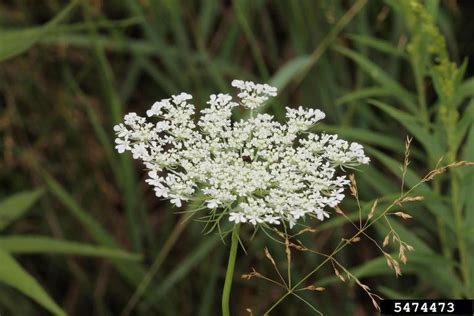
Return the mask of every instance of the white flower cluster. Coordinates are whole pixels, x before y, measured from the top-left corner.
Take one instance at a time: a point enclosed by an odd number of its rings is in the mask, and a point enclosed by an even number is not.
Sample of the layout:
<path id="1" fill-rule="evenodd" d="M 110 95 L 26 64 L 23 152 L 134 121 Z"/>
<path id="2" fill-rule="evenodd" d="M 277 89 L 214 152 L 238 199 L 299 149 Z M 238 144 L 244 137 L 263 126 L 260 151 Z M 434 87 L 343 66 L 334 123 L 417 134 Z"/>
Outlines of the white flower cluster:
<path id="1" fill-rule="evenodd" d="M 131 151 L 133 158 L 142 160 L 149 172 L 146 182 L 153 186 L 157 196 L 168 199 L 178 207 L 199 193 L 204 195 L 206 207 L 220 219 L 226 214 L 231 222 L 257 225 L 263 223 L 277 225 L 286 220 L 292 228 L 298 220 L 310 214 L 321 220 L 329 216 L 324 207 L 335 207 L 344 197 L 344 187 L 350 183 L 344 175 L 338 175 L 337 167 L 352 167 L 369 162 L 360 144 L 340 140 L 337 135 L 317 135 L 306 131 L 326 116 L 321 110 L 287 108 L 287 124 L 282 124 L 274 120 L 270 114 L 259 114 L 246 120 L 232 122 L 231 117 L 233 108 L 240 105 L 253 110 L 276 94 L 276 87 L 235 80 L 231 84 L 240 90 L 238 103 L 228 94 L 212 95 L 196 124 L 194 120 L 195 108 L 189 101 L 192 97 L 185 92 L 157 102 L 147 112 L 147 116 L 159 118 L 158 123 L 151 123 L 134 113 L 127 114 L 123 123 L 113 127 L 117 135 L 116 144 L 117 152 Z"/>

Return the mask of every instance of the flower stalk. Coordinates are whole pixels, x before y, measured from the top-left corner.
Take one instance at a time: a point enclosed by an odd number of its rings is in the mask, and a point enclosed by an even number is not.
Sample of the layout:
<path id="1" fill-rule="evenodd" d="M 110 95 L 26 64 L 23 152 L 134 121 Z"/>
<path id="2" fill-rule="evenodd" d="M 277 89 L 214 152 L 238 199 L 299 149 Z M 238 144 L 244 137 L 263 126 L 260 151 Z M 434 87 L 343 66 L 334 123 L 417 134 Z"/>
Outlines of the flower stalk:
<path id="1" fill-rule="evenodd" d="M 230 296 L 233 279 L 234 272 L 239 239 L 239 235 L 240 225 L 236 224 L 233 229 L 231 239 L 231 246 L 228 261 L 228 263 L 224 285 L 222 296 L 222 316 L 230 316 Z"/>

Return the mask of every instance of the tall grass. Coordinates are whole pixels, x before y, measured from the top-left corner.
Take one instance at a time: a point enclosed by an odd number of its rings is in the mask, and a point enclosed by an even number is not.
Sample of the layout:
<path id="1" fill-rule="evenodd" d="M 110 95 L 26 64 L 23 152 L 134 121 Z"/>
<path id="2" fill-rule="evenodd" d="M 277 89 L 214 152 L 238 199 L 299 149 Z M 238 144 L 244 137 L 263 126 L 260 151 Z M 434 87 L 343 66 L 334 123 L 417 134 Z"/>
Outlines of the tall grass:
<path id="1" fill-rule="evenodd" d="M 244 1 L 73 1 L 63 7 L 59 1 L 48 0 L 42 5 L 22 1 L 0 5 L 0 154 L 0 202 L 0 314 L 39 314 L 43 307 L 54 313 L 110 315 L 122 314 L 213 315 L 219 312 L 220 289 L 225 275 L 224 249 L 218 235 L 202 236 L 202 224 L 193 221 L 183 225 L 170 206 L 156 200 L 141 180 L 145 174 L 129 158 L 114 153 L 112 127 L 126 111 L 143 112 L 153 101 L 181 91 L 193 92 L 199 105 L 209 93 L 226 92 L 228 79 L 238 78 L 273 83 L 283 92 L 267 106 L 277 119 L 283 119 L 283 106 L 290 102 L 323 109 L 328 115 L 328 124 L 317 126 L 320 131 L 332 132 L 364 144 L 374 163 L 362 169 L 357 181 L 362 212 L 368 213 L 377 197 L 381 208 L 400 195 L 400 181 L 404 178 L 404 191 L 418 183 L 429 170 L 461 160 L 474 161 L 474 83 L 466 60 L 459 56 L 451 15 L 458 14 L 448 2 L 426 1 L 424 5 L 417 1 Z M 411 224 L 392 222 L 400 237 L 415 248 L 398 279 L 384 277 L 392 273 L 381 256 L 371 250 L 351 250 L 338 254 L 337 260 L 352 268 L 350 272 L 386 297 L 474 297 L 474 237 L 474 168 L 455 167 L 417 188 L 415 195 L 425 196 L 423 201 L 410 207 Z M 373 311 L 368 300 L 348 282 L 342 284 L 337 277 L 323 277 L 317 282 L 328 289 L 323 293 L 301 294 L 304 299 L 326 314 L 350 314 L 355 310 Z M 268 247 L 279 267 L 285 269 L 286 256 L 280 245 L 258 234 L 249 242 L 253 231 L 242 228 L 241 237 L 248 252 L 237 257 L 236 274 L 248 271 L 254 266 L 263 274 L 273 268 L 264 264 L 264 246 Z M 279 290 L 262 282 L 236 281 L 231 299 L 236 312 L 267 310 L 280 295 Z M 317 227 L 320 233 L 301 236 L 302 243 L 319 245 L 322 250 L 333 249 L 349 229 L 343 218 L 335 216 Z M 321 262 L 313 253 L 302 253 L 292 259 L 293 276 L 298 279 Z M 276 313 L 285 315 L 312 314 L 308 306 L 291 301 L 278 307 Z M 403 171 L 406 135 L 413 137 L 410 166 Z M 384 224 L 375 224 L 369 231 L 382 239 L 390 229 Z M 354 211 L 346 216 L 357 219 L 357 204 L 348 200 L 341 208 Z M 86 259 L 75 255 L 103 256 L 108 260 Z M 144 255 L 138 262 L 135 253 Z"/>

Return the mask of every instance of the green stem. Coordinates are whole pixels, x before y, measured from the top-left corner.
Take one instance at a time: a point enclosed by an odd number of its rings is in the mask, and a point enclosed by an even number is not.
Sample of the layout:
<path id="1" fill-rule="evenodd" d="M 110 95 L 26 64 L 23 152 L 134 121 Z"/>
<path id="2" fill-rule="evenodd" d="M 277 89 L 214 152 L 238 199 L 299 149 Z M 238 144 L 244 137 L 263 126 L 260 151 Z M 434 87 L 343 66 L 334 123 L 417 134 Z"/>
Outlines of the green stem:
<path id="1" fill-rule="evenodd" d="M 278 305 L 288 296 L 292 293 L 292 290 L 290 290 L 287 292 L 276 302 L 264 313 L 265 316 L 269 316 L 269 313 Z"/>
<path id="2" fill-rule="evenodd" d="M 430 133 L 430 119 L 426 99 L 424 81 L 424 77 L 423 70 L 419 68 L 422 63 L 416 55 L 412 53 L 411 63 L 412 61 L 412 66 L 414 70 L 416 87 L 421 116 L 424 126 L 428 133 Z"/>
<path id="3" fill-rule="evenodd" d="M 222 316 L 230 316 L 230 311 L 229 304 L 231 288 L 232 284 L 235 265 L 237 250 L 238 249 L 240 225 L 236 224 L 232 232 L 232 238 L 231 245 L 226 273 L 225 281 L 223 290 L 222 299 Z"/>
<path id="4" fill-rule="evenodd" d="M 439 233 L 440 244 L 442 249 L 443 254 L 445 258 L 452 259 L 452 255 L 449 246 L 447 237 L 446 226 L 444 221 L 437 217 L 436 220 Z M 435 194 L 439 195 L 443 194 L 441 192 L 441 184 L 439 178 L 435 178 L 434 180 L 433 178 L 433 189 L 435 193 Z M 432 169 L 436 168 L 434 165 Z"/>
<path id="5" fill-rule="evenodd" d="M 464 226 L 462 210 L 462 206 L 460 202 L 459 191 L 460 191 L 459 184 L 455 170 L 451 170 L 451 191 L 452 206 L 453 210 L 456 229 L 457 244 L 459 253 L 460 261 L 460 268 L 462 276 L 464 283 L 466 293 L 464 294 L 467 296 L 470 290 L 470 267 L 468 258 L 469 254 L 466 247 L 464 233 Z"/>

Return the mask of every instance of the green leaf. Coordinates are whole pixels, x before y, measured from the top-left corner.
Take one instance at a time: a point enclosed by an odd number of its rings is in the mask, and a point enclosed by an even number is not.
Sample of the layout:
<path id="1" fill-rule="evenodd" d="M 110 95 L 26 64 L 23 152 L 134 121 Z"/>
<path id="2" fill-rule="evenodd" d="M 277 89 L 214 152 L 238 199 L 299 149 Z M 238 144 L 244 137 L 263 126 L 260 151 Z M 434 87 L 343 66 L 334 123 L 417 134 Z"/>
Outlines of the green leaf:
<path id="1" fill-rule="evenodd" d="M 474 210 L 474 194 L 471 193 L 474 192 L 474 167 L 468 167 L 465 172 L 461 173 L 461 195 L 463 203 L 464 209 L 466 210 L 465 217 L 465 226 L 467 230 L 466 235 L 472 238 L 468 239 L 474 247 Z M 470 161 L 474 161 L 474 122 L 472 122 L 465 143 L 462 153 L 462 160 Z M 474 262 L 474 252 L 471 251 L 472 262 Z M 472 274 L 473 283 L 474 285 L 474 270 Z"/>
<path id="2" fill-rule="evenodd" d="M 28 28 L 28 29 L 0 31 L 0 62 L 20 54 L 32 47 L 39 39 L 67 17 L 79 2 L 79 0 L 75 0 L 68 5 L 54 18 L 43 26 Z"/>
<path id="3" fill-rule="evenodd" d="M 376 82 L 386 89 L 391 92 L 393 96 L 401 100 L 409 111 L 416 112 L 414 101 L 414 96 L 407 90 L 402 86 L 380 67 L 374 63 L 366 57 L 352 50 L 345 48 L 341 46 L 335 46 L 334 49 L 338 52 L 347 57 L 351 59 L 363 70 Z"/>
<path id="4" fill-rule="evenodd" d="M 97 221 L 78 205 L 76 201 L 70 195 L 61 185 L 44 170 L 39 170 L 43 178 L 50 190 L 66 208 L 71 214 L 81 222 L 95 241 L 104 246 L 110 247 L 119 248 L 119 244 L 117 242 Z M 113 261 L 117 268 L 133 286 L 139 283 L 145 272 L 141 266 L 132 262 L 125 263 L 118 261 L 119 262 Z"/>
<path id="5" fill-rule="evenodd" d="M 401 266 L 402 276 L 408 274 L 414 274 L 420 277 L 427 283 L 436 288 L 443 294 L 448 296 L 452 295 L 456 289 L 463 288 L 457 277 L 453 274 L 451 268 L 451 262 L 443 257 L 435 254 L 427 253 L 420 251 L 415 251 L 407 254 L 408 260 L 407 264 Z M 349 270 L 353 275 L 359 279 L 369 277 L 388 275 L 395 275 L 394 271 L 387 266 L 386 258 L 382 256 L 371 260 Z M 318 286 L 325 286 L 340 281 L 336 276 L 328 276 L 317 281 Z M 397 252 L 390 255 L 394 258 L 398 257 Z"/>
<path id="6" fill-rule="evenodd" d="M 382 110 L 396 120 L 408 130 L 412 134 L 414 138 L 422 144 L 431 157 L 437 160 L 442 156 L 444 152 L 436 138 L 427 131 L 422 125 L 421 121 L 412 115 L 408 114 L 397 109 L 385 103 L 372 99 L 368 100 L 369 104 L 373 105 Z"/>
<path id="7" fill-rule="evenodd" d="M 369 88 L 364 88 L 348 93 L 341 97 L 336 100 L 336 105 L 341 105 L 347 103 L 349 103 L 363 99 L 376 97 L 379 96 L 388 96 L 392 94 L 390 91 L 384 88 L 380 87 L 367 87 Z"/>
<path id="8" fill-rule="evenodd" d="M 214 25 L 215 21 L 219 18 L 219 5 L 217 1 L 206 1 L 202 3 L 202 9 L 200 12 L 198 19 L 200 27 L 197 29 L 201 31 L 202 42 L 207 42 L 209 36 L 214 30 Z"/>
<path id="9" fill-rule="evenodd" d="M 417 298 L 417 294 L 412 292 L 411 290 L 407 290 L 405 291 L 410 292 L 409 294 L 404 292 L 397 291 L 393 289 L 383 286 L 378 286 L 377 288 L 379 292 L 383 294 L 386 297 L 390 299 L 415 299 Z M 418 296 L 419 298 L 419 293 Z"/>
<path id="10" fill-rule="evenodd" d="M 474 96 L 474 78 L 472 78 L 465 80 L 459 87 L 456 96 L 456 100 L 455 102 L 458 106 L 462 104 L 462 102 L 465 98 L 472 97 Z"/>
<path id="11" fill-rule="evenodd" d="M 38 168 L 38 171 L 41 175 L 51 191 L 73 216 L 79 220 L 95 241 L 104 246 L 119 249 L 120 246 L 117 242 L 92 216 L 88 214 L 60 184 L 48 173 L 44 170 Z M 142 265 L 136 262 L 131 261 L 125 262 L 121 260 L 112 260 L 113 263 L 118 270 L 131 286 L 137 286 L 143 278 L 145 274 L 145 271 Z M 155 302 L 156 293 L 148 291 L 145 296 L 149 302 Z"/>
<path id="12" fill-rule="evenodd" d="M 273 76 L 269 81 L 269 84 L 276 87 L 280 90 L 285 89 L 288 84 L 293 80 L 295 76 L 299 75 L 302 72 L 310 65 L 311 61 L 310 56 L 300 56 L 291 60 L 283 65 Z"/>
<path id="13" fill-rule="evenodd" d="M 0 61 L 6 60 L 24 52 L 34 45 L 42 33 L 43 27 L 28 28 L 30 29 L 21 30 L 1 31 L 0 34 L 0 41 L 3 45 L 0 45 Z"/>
<path id="14" fill-rule="evenodd" d="M 472 100 L 471 100 L 466 109 L 462 115 L 461 119 L 458 122 L 456 128 L 456 136 L 455 141 L 456 139 L 455 145 L 454 143 L 453 148 L 459 148 L 463 141 L 469 129 L 473 124 L 474 120 L 474 99 Z"/>
<path id="15" fill-rule="evenodd" d="M 66 314 L 45 291 L 37 281 L 17 263 L 15 259 L 8 253 L 0 249 L 0 282 L 16 289 L 34 300 L 55 315 L 66 315 Z"/>
<path id="16" fill-rule="evenodd" d="M 233 10 L 243 32 L 246 38 L 255 62 L 259 71 L 261 77 L 268 80 L 268 69 L 265 63 L 258 41 L 253 32 L 249 19 L 252 15 L 245 6 L 248 2 L 240 1 L 233 1 Z"/>
<path id="17" fill-rule="evenodd" d="M 275 87 L 279 90 L 284 90 L 293 79 L 298 75 L 303 72 L 306 68 L 310 66 L 311 62 L 310 56 L 300 56 L 302 57 L 297 57 L 283 65 L 273 76 L 269 81 L 269 84 Z M 270 102 L 266 102 L 265 104 L 257 109 L 258 112 L 265 112 L 271 104 L 273 104 L 275 112 L 278 112 L 282 115 L 284 115 L 282 109 L 284 108 L 278 104 Z M 249 111 L 246 115 L 250 115 Z"/>
<path id="18" fill-rule="evenodd" d="M 370 36 L 355 34 L 349 34 L 347 37 L 359 43 L 375 49 L 381 52 L 391 54 L 396 56 L 401 57 L 407 58 L 407 56 L 402 49 L 399 48 L 386 41 L 375 38 Z"/>
<path id="19" fill-rule="evenodd" d="M 212 315 L 211 309 L 214 304 L 214 299 L 219 292 L 219 275 L 220 277 L 219 269 L 211 269 L 208 273 L 204 274 L 203 277 L 205 281 L 203 282 L 204 286 L 204 290 L 201 297 L 200 301 L 199 316 L 203 316 Z M 210 264 L 212 266 L 223 266 L 223 257 L 224 251 L 218 251 L 218 254 L 211 257 Z"/>
<path id="20" fill-rule="evenodd" d="M 163 298 L 169 290 L 173 289 L 179 281 L 186 277 L 191 271 L 194 266 L 202 261 L 204 257 L 208 255 L 209 253 L 221 240 L 220 236 L 217 234 L 208 237 L 201 243 L 170 273 L 160 283 L 160 285 L 150 291 L 155 292 L 158 298 Z"/>
<path id="21" fill-rule="evenodd" d="M 69 241 L 56 239 L 40 236 L 9 236 L 7 237 L 0 237 L 0 248 L 9 253 L 16 254 L 35 254 L 39 253 L 75 255 L 99 257 L 130 260 L 140 260 L 141 256 L 137 254 L 130 253 L 122 250 L 92 245 Z"/>
<path id="22" fill-rule="evenodd" d="M 33 191 L 26 191 L 12 195 L 5 199 L 0 202 L 0 232 L 4 229 L 9 225 L 26 213 L 37 200 L 43 195 L 44 191 L 43 189 L 38 189 Z"/>
<path id="23" fill-rule="evenodd" d="M 82 223 L 89 233 L 94 239 L 102 244 L 110 246 L 111 245 L 117 245 L 113 237 L 91 216 L 80 207 L 75 201 L 54 178 L 52 178 L 50 174 L 43 170 L 41 174 L 51 193 L 52 193 L 57 197 L 59 201 L 65 205 L 67 210 Z"/>

